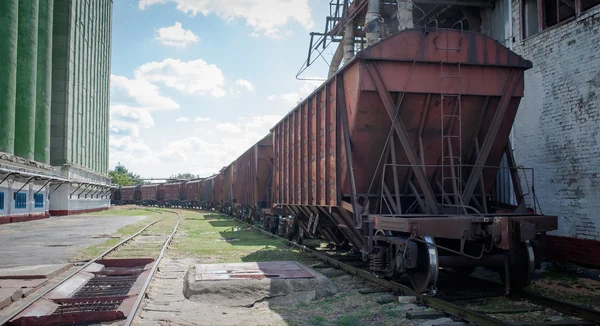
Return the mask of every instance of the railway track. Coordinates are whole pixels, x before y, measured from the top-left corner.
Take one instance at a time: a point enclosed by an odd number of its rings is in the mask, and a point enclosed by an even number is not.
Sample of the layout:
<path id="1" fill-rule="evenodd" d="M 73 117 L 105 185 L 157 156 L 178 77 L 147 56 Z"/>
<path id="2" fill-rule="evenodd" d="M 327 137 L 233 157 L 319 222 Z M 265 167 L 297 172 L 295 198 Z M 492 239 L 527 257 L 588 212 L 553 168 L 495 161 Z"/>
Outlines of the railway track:
<path id="1" fill-rule="evenodd" d="M 181 216 L 177 212 L 163 211 L 159 219 L 148 224 L 134 234 L 128 237 L 78 268 L 57 284 L 30 299 L 15 311 L 0 321 L 0 325 L 71 325 L 113 321 L 126 319 L 124 325 L 130 325 L 133 320 L 150 282 L 166 250 L 177 230 L 181 221 Z"/>
<path id="2" fill-rule="evenodd" d="M 529 291 L 520 291 L 508 297 L 504 296 L 504 287 L 498 284 L 478 278 L 467 277 L 465 284 L 470 288 L 479 287 L 479 293 L 466 297 L 454 297 L 441 292 L 434 296 L 418 293 L 409 286 L 398 281 L 380 278 L 366 269 L 355 266 L 347 259 L 341 261 L 326 254 L 280 237 L 260 228 L 234 218 L 234 220 L 245 225 L 270 237 L 279 239 L 290 246 L 312 254 L 319 259 L 332 266 L 382 286 L 404 296 L 415 296 L 418 301 L 430 307 L 444 312 L 454 317 L 476 325 L 510 326 L 517 325 L 521 326 L 530 325 L 550 326 L 559 325 L 600 325 L 600 311 L 548 297 Z M 548 309 L 567 315 L 572 319 L 556 320 L 539 320 L 517 321 L 516 315 L 546 310 Z M 513 308 L 487 309 L 480 309 L 466 302 L 481 299 L 493 299 L 512 300 L 519 307 Z M 509 315 L 514 318 L 498 318 L 494 316 L 505 316 Z M 524 306 L 524 301 L 531 304 Z M 365 265 L 359 261 L 357 265 Z"/>

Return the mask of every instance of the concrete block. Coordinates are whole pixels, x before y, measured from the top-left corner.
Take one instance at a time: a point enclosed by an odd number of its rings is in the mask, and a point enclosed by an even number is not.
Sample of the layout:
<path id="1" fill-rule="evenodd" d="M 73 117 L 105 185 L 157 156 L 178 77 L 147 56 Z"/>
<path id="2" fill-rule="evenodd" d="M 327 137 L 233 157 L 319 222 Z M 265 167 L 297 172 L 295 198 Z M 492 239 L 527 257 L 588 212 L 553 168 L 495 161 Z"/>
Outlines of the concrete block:
<path id="1" fill-rule="evenodd" d="M 409 319 L 426 319 L 430 320 L 439 319 L 445 317 L 446 315 L 445 313 L 437 311 L 417 311 L 413 312 L 407 312 L 406 314 L 406 318 Z"/>
<path id="2" fill-rule="evenodd" d="M 21 289 L 9 288 L 0 288 L 0 309 L 2 309 L 14 302 L 18 301 L 22 296 L 22 291 Z"/>
<path id="3" fill-rule="evenodd" d="M 49 279 L 69 269 L 73 265 L 69 264 L 51 264 L 47 265 L 43 265 L 25 266 L 2 269 L 0 269 L 0 279 Z"/>
<path id="4" fill-rule="evenodd" d="M 441 317 L 443 318 L 439 318 L 422 323 L 420 326 L 430 326 L 447 325 L 447 323 L 453 322 L 452 319 L 445 317 Z"/>
<path id="5" fill-rule="evenodd" d="M 413 303 L 417 301 L 417 298 L 414 296 L 399 296 L 398 298 L 398 302 L 401 303 Z"/>
<path id="6" fill-rule="evenodd" d="M 419 308 L 416 304 L 410 303 L 408 303 L 395 308 L 395 310 L 400 311 L 405 311 L 416 310 Z"/>
<path id="7" fill-rule="evenodd" d="M 339 292 L 338 286 L 326 277 L 319 273 L 297 262 L 292 262 L 299 266 L 302 270 L 294 270 L 290 273 L 282 269 L 269 270 L 263 266 L 260 270 L 271 277 L 264 277 L 253 268 L 247 267 L 248 263 L 197 265 L 189 270 L 184 280 L 184 296 L 191 301 L 209 303 L 219 302 L 219 305 L 235 307 L 252 307 L 255 303 L 269 300 L 269 306 L 285 306 L 299 302 L 307 302 L 331 296 Z M 294 278 L 290 275 L 299 275 L 307 272 L 311 277 Z M 273 263 L 285 263 L 288 267 L 291 262 L 264 262 L 258 264 Z M 224 274 L 218 272 L 222 270 L 232 270 L 232 272 Z M 277 274 L 282 277 L 272 277 Z M 291 274 L 287 276 L 283 274 Z"/>

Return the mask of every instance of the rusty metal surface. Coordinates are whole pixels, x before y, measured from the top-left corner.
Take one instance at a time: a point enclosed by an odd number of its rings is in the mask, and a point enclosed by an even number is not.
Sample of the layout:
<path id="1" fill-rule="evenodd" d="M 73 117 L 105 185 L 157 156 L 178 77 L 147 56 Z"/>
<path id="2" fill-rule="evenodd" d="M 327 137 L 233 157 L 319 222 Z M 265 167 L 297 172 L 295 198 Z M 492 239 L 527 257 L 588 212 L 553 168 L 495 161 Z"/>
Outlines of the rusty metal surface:
<path id="1" fill-rule="evenodd" d="M 193 180 L 185 183 L 185 200 L 189 202 L 197 202 L 200 200 L 201 188 L 201 184 L 202 180 Z"/>
<path id="2" fill-rule="evenodd" d="M 168 183 L 163 186 L 164 198 L 164 200 L 169 201 L 176 201 L 180 200 L 182 195 L 182 191 L 184 187 L 184 183 L 182 182 L 176 182 L 174 183 Z"/>
<path id="3" fill-rule="evenodd" d="M 200 201 L 204 203 L 212 202 L 215 198 L 214 188 L 215 184 L 215 180 L 218 176 L 212 176 L 201 181 L 200 188 Z"/>
<path id="4" fill-rule="evenodd" d="M 69 323 L 97 322 L 117 320 L 128 316 L 137 295 L 141 293 L 141 286 L 150 276 L 149 269 L 153 260 L 149 259 L 111 259 L 99 261 L 79 272 L 24 310 L 10 321 L 10 325 L 43 325 Z"/>
<path id="5" fill-rule="evenodd" d="M 270 195 L 267 193 L 271 179 L 273 151 L 273 140 L 272 135 L 268 135 L 255 144 L 244 153 L 235 161 L 236 169 L 234 193 L 234 199 L 241 205 L 255 206 L 262 202 L 265 207 L 269 207 L 270 203 Z"/>
<path id="6" fill-rule="evenodd" d="M 120 188 L 120 190 L 121 200 L 126 201 L 133 201 L 141 198 L 141 187 L 139 186 L 125 186 Z"/>
<path id="7" fill-rule="evenodd" d="M 269 262 L 230 263 L 218 264 L 199 264 L 195 266 L 196 275 L 195 277 L 196 281 L 217 280 L 246 279 L 260 279 L 264 278 L 285 279 L 314 278 L 315 276 L 295 261 L 273 261 Z"/>
<path id="8" fill-rule="evenodd" d="M 149 185 L 142 185 L 140 189 L 141 189 L 141 199 L 144 200 L 148 201 L 152 201 L 156 200 L 157 196 L 157 193 L 159 185 L 157 184 L 151 184 Z"/>

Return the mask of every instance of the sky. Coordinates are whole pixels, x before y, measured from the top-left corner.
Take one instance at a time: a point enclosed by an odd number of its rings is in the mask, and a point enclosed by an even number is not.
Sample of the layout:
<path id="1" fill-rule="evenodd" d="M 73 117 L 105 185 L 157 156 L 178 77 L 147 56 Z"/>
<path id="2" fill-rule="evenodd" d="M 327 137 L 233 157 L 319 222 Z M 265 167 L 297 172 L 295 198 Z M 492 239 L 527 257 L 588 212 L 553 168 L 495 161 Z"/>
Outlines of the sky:
<path id="1" fill-rule="evenodd" d="M 120 163 L 133 172 L 147 178 L 163 178 L 179 173 L 191 173 L 206 176 L 212 175 L 232 162 L 250 147 L 268 134 L 270 128 L 326 79 L 328 68 L 327 63 L 335 50 L 336 43 L 326 49 L 324 58 L 320 58 L 297 78 L 296 75 L 306 60 L 311 31 L 323 32 L 326 17 L 329 13 L 329 0 L 120 0 L 113 2 L 110 135 L 110 170 Z M 299 79 L 321 79 L 319 81 Z"/>

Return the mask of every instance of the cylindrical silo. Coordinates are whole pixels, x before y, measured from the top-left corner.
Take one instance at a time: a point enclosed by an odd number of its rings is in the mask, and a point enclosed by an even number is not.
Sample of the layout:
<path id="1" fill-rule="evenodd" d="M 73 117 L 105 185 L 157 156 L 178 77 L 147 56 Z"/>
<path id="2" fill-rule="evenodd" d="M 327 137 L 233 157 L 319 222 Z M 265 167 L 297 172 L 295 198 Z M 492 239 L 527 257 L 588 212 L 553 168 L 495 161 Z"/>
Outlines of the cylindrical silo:
<path id="1" fill-rule="evenodd" d="M 34 157 L 36 161 L 48 164 L 50 163 L 50 128 L 51 116 L 52 70 L 52 35 L 53 13 L 53 0 L 39 0 L 38 38 L 37 53 L 37 75 L 36 80 L 37 84 L 36 99 L 35 124 L 35 146 Z"/>
<path id="2" fill-rule="evenodd" d="M 17 71 L 16 94 L 15 129 L 14 154 L 17 156 L 33 160 L 34 158 L 36 94 L 37 57 L 38 24 L 39 0 L 19 0 L 18 11 Z"/>
<path id="3" fill-rule="evenodd" d="M 0 3 L 0 34 L 3 38 L 0 42 L 0 56 L 2 59 L 0 66 L 0 152 L 4 152 L 12 154 L 14 149 L 15 129 L 15 101 L 16 91 L 17 57 L 18 23 L 18 0 L 2 0 Z"/>

